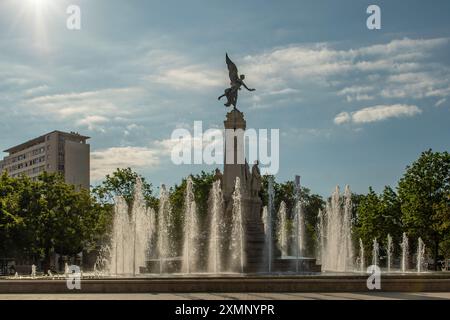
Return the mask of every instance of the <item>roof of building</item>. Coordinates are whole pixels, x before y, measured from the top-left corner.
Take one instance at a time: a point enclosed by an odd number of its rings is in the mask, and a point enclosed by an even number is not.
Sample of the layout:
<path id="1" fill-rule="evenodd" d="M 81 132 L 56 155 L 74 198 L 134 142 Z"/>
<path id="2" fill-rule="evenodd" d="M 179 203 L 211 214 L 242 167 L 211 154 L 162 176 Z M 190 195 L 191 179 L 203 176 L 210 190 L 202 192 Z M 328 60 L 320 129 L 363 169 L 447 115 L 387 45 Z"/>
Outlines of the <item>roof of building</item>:
<path id="1" fill-rule="evenodd" d="M 27 141 L 18 145 L 9 148 L 3 151 L 11 154 L 28 148 L 32 146 L 40 143 L 45 142 L 45 137 L 50 134 L 57 133 L 61 134 L 61 135 L 79 138 L 81 140 L 85 140 L 90 139 L 90 137 L 81 135 L 80 134 L 75 132 L 71 132 L 69 133 L 56 130 L 53 131 L 45 134 L 33 139 Z"/>

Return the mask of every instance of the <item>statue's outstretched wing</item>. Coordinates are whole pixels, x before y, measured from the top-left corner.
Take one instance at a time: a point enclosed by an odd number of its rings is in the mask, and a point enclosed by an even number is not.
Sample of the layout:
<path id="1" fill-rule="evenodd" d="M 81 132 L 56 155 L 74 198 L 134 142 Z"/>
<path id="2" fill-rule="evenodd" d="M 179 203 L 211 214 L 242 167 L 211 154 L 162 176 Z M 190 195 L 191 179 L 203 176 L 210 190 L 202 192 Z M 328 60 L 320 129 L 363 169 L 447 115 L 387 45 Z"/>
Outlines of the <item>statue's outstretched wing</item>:
<path id="1" fill-rule="evenodd" d="M 226 55 L 226 62 L 228 67 L 229 73 L 229 77 L 232 83 L 237 82 L 239 79 L 238 70 L 236 66 L 229 58 L 227 54 Z"/>

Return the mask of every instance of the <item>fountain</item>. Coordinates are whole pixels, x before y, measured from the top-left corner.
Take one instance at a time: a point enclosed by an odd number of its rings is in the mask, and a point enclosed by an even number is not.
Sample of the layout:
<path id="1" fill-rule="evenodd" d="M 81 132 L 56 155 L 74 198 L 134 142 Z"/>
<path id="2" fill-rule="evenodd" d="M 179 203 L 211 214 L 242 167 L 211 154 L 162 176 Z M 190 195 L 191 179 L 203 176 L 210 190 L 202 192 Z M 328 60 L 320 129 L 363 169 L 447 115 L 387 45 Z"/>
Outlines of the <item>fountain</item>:
<path id="1" fill-rule="evenodd" d="M 327 204 L 320 233 L 323 240 L 321 250 L 321 257 L 322 269 L 328 271 L 336 271 L 343 272 L 353 270 L 353 251 L 351 237 L 351 213 L 352 207 L 350 186 L 346 186 L 343 199 L 341 199 L 338 185 L 332 195 L 331 200 Z"/>
<path id="2" fill-rule="evenodd" d="M 425 253 L 425 245 L 421 237 L 418 238 L 417 255 L 417 272 L 422 272 L 424 263 Z"/>
<path id="3" fill-rule="evenodd" d="M 273 227 L 273 221 L 272 216 L 274 205 L 274 200 L 275 195 L 274 188 L 274 181 L 273 177 L 269 177 L 268 182 L 268 205 L 266 209 L 267 212 L 266 219 L 264 219 L 265 233 L 265 243 L 267 250 L 268 273 L 272 271 L 273 239 L 272 233 Z"/>
<path id="4" fill-rule="evenodd" d="M 387 255 L 387 271 L 389 272 L 391 271 L 392 261 L 393 247 L 393 243 L 392 238 L 390 234 L 388 234 L 387 237 L 387 249 L 386 247 Z"/>
<path id="5" fill-rule="evenodd" d="M 305 252 L 305 222 L 303 204 L 300 198 L 296 203 L 295 212 L 294 222 L 294 226 L 296 231 L 296 271 L 299 272 L 299 259 L 304 256 Z"/>
<path id="6" fill-rule="evenodd" d="M 192 177 L 190 175 L 187 180 L 185 196 L 184 211 L 184 242 L 183 249 L 182 270 L 187 273 L 191 273 L 193 271 L 197 271 L 199 254 L 198 253 L 198 247 L 199 223 L 197 213 L 196 205 L 194 197 Z"/>
<path id="7" fill-rule="evenodd" d="M 401 263 L 401 268 L 402 272 L 406 272 L 406 271 L 408 268 L 408 257 L 409 251 L 408 253 L 409 247 L 408 242 L 408 238 L 405 232 L 402 236 L 402 241 L 400 245 L 402 250 Z"/>
<path id="8" fill-rule="evenodd" d="M 36 277 L 36 265 L 32 264 L 31 269 L 31 277 L 34 278 Z"/>
<path id="9" fill-rule="evenodd" d="M 317 262 L 322 265 L 322 251 L 325 246 L 324 226 L 324 222 L 322 210 L 320 209 L 318 210 L 317 221 L 318 221 L 316 226 L 317 240 L 316 244 Z"/>
<path id="10" fill-rule="evenodd" d="M 230 243 L 230 258 L 229 265 L 231 270 L 239 270 L 242 274 L 244 271 L 244 263 L 245 255 L 244 240 L 245 242 L 243 229 L 244 227 L 242 204 L 241 185 L 239 177 L 237 177 L 235 183 L 235 189 L 232 196 L 233 203 L 232 210 L 231 240 Z"/>
<path id="11" fill-rule="evenodd" d="M 139 271 L 139 267 L 144 266 L 147 259 L 149 244 L 153 231 L 153 227 L 151 223 L 151 211 L 146 208 L 145 200 L 142 194 L 142 181 L 137 178 L 134 193 L 133 203 L 130 210 L 124 198 L 120 196 L 115 198 L 115 210 L 112 237 L 112 244 L 109 271 L 117 275 L 136 275 Z"/>
<path id="12" fill-rule="evenodd" d="M 359 248 L 360 252 L 359 253 L 359 257 L 360 271 L 362 272 L 366 272 L 365 268 L 365 264 L 364 247 L 363 242 L 361 238 L 359 238 Z"/>
<path id="13" fill-rule="evenodd" d="M 158 215 L 158 228 L 157 247 L 159 259 L 159 272 L 161 275 L 164 271 L 164 265 L 166 261 L 172 257 L 171 243 L 172 217 L 172 210 L 171 205 L 169 199 L 169 194 L 164 184 L 162 184 L 160 190 L 159 208 Z"/>
<path id="14" fill-rule="evenodd" d="M 379 245 L 376 238 L 374 238 L 373 241 L 372 258 L 372 265 L 378 266 L 379 264 Z"/>
<path id="15" fill-rule="evenodd" d="M 277 241 L 279 249 L 281 252 L 281 257 L 285 257 L 288 256 L 288 238 L 289 240 L 288 231 L 288 222 L 286 205 L 284 201 L 280 202 L 280 207 L 278 211 L 277 222 Z"/>
<path id="16" fill-rule="evenodd" d="M 210 223 L 209 245 L 208 248 L 208 266 L 207 268 L 208 272 L 219 273 L 222 269 L 221 251 L 222 249 L 222 238 L 224 226 L 223 216 L 224 212 L 223 194 L 222 193 L 220 184 L 220 180 L 216 180 L 213 184 L 213 187 L 209 198 L 210 208 L 209 212 L 211 216 Z"/>

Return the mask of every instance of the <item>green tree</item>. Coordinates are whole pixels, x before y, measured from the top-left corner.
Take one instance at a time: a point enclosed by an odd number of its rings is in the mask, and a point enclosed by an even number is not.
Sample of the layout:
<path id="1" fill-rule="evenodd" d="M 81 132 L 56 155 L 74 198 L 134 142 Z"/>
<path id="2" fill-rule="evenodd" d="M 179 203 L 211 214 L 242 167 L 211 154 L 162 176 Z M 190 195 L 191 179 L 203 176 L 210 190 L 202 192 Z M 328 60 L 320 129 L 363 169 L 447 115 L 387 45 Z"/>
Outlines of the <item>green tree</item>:
<path id="1" fill-rule="evenodd" d="M 18 207 L 17 202 L 18 190 L 22 190 L 22 182 L 30 183 L 30 180 L 23 181 L 18 179 L 14 179 L 8 176 L 4 171 L 0 177 L 0 257 L 9 257 L 14 255 L 15 248 L 19 245 L 21 238 L 18 234 L 18 230 L 23 227 L 24 220 L 18 214 Z"/>
<path id="2" fill-rule="evenodd" d="M 92 192 L 101 203 L 112 203 L 115 196 L 122 196 L 125 200 L 129 207 L 131 207 L 133 200 L 133 195 L 137 179 L 140 178 L 142 182 L 143 193 L 147 203 L 147 205 L 157 210 L 158 206 L 158 198 L 153 195 L 152 184 L 146 181 L 146 179 L 128 167 L 123 169 L 119 168 L 111 174 L 106 175 L 105 180 L 99 185 L 93 188 Z"/>
<path id="3" fill-rule="evenodd" d="M 440 243 L 447 238 L 450 231 L 449 221 L 450 201 L 450 156 L 448 152 L 433 152 L 431 149 L 422 153 L 420 157 L 412 165 L 407 167 L 405 173 L 399 182 L 398 191 L 401 203 L 402 221 L 408 234 L 413 237 L 422 237 L 427 246 L 433 250 L 434 261 L 438 262 Z M 435 263 L 435 269 L 437 269 L 437 263 Z"/>
<path id="4" fill-rule="evenodd" d="M 63 177 L 58 174 L 49 174 L 45 172 L 38 177 L 37 181 L 33 181 L 26 177 L 12 178 L 2 175 L 0 179 L 0 225 L 1 237 L 6 240 L 6 245 L 2 245 L 2 254 L 11 254 L 17 259 L 31 257 L 35 263 L 43 259 L 44 271 L 50 267 L 50 258 L 52 253 L 57 253 L 65 255 L 73 255 L 85 249 L 92 249 L 99 240 L 106 232 L 111 220 L 111 209 L 96 203 L 87 190 L 75 190 L 74 186 L 65 183 Z"/>
<path id="5" fill-rule="evenodd" d="M 362 239 L 366 252 L 371 252 L 370 249 L 372 244 L 372 240 L 377 237 L 378 241 L 383 240 L 383 234 L 382 230 L 383 226 L 383 217 L 381 211 L 382 206 L 380 198 L 378 196 L 370 186 L 368 194 L 363 197 L 358 207 L 358 219 L 356 227 L 356 233 L 358 237 Z"/>
<path id="6" fill-rule="evenodd" d="M 371 186 L 367 195 L 362 195 L 359 200 L 359 204 L 357 210 L 357 219 L 355 223 L 355 236 L 362 239 L 365 250 L 368 254 L 369 259 L 372 247 L 372 242 L 375 237 L 381 245 L 384 251 L 387 247 L 387 235 L 390 234 L 393 239 L 393 243 L 399 243 L 402 231 L 400 204 L 396 193 L 389 186 L 385 186 L 382 194 L 377 195 Z"/>
<path id="7" fill-rule="evenodd" d="M 214 180 L 214 172 L 207 173 L 202 170 L 200 174 L 192 175 L 194 197 L 196 202 L 198 213 L 200 219 L 199 224 L 205 225 L 208 213 L 208 199 Z M 170 188 L 170 200 L 172 208 L 173 223 L 175 230 L 175 239 L 176 243 L 182 243 L 182 227 L 184 216 L 184 202 L 186 189 L 187 179 L 183 178 L 180 184 Z"/>

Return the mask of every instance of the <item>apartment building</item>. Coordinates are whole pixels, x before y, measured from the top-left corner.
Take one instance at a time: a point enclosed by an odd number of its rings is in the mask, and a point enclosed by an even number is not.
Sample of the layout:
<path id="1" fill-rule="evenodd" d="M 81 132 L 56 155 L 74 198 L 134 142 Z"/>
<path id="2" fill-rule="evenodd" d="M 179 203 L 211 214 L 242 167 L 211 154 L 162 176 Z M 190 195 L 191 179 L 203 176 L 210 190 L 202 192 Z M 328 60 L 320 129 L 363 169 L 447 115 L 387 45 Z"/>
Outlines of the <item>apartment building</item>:
<path id="1" fill-rule="evenodd" d="M 11 177 L 17 177 L 23 174 L 28 176 L 32 179 L 36 179 L 39 174 L 44 171 L 52 173 L 59 172 L 64 176 L 66 182 L 75 185 L 76 187 L 89 189 L 90 183 L 90 145 L 85 142 L 90 138 L 74 132 L 69 133 L 58 131 L 53 131 L 10 148 L 4 151 L 7 155 L 0 162 L 0 171 L 6 171 Z"/>

